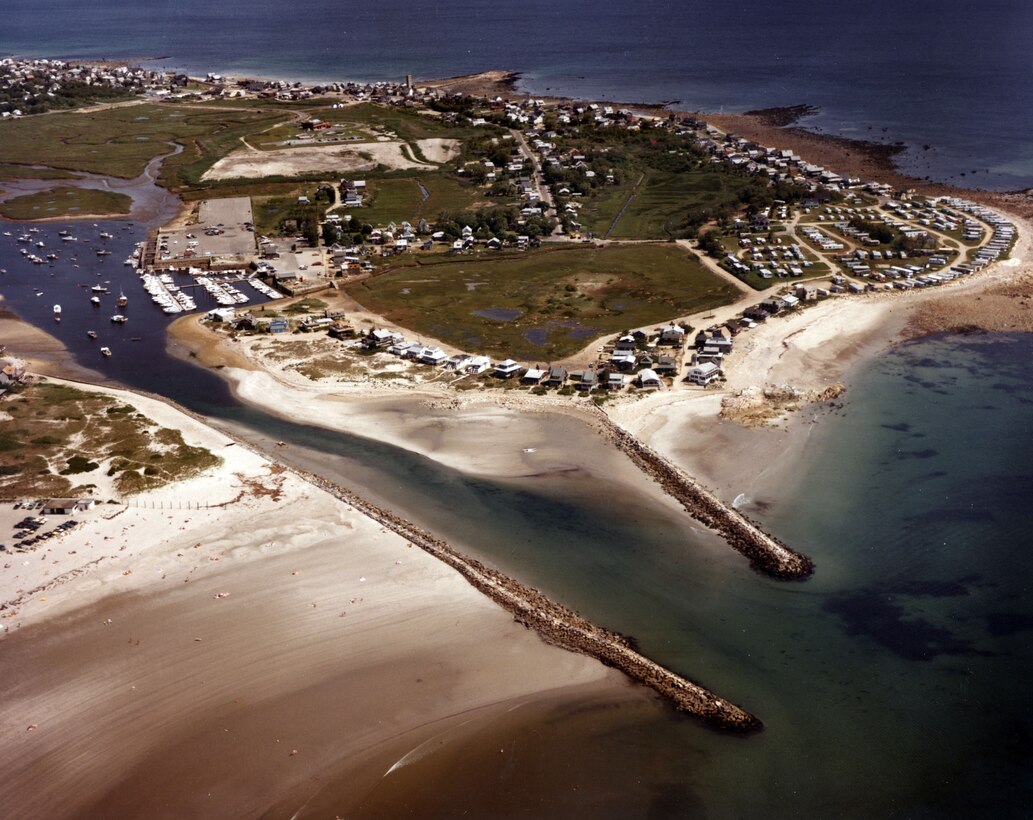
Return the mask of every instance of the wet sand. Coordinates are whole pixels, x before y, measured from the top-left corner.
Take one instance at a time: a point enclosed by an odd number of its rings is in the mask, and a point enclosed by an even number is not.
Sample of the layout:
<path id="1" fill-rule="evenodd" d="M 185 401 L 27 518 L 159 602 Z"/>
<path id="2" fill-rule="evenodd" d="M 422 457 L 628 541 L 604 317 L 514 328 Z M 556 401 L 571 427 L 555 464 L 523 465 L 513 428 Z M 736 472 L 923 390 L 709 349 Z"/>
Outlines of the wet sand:
<path id="1" fill-rule="evenodd" d="M 594 691 L 625 692 L 625 677 L 584 656 L 548 646 L 443 564 L 350 507 L 163 403 L 124 393 L 122 398 L 166 424 L 176 420 L 188 443 L 206 445 L 227 459 L 224 467 L 149 496 L 166 504 L 200 498 L 226 507 L 197 510 L 103 507 L 83 527 L 51 547 L 15 557 L 56 572 L 81 559 L 87 567 L 5 611 L 0 709 L 4 740 L 0 745 L 0 803 L 11 816 L 136 816 L 160 809 L 173 815 L 240 816 L 260 813 L 348 761 L 441 730 L 482 710 L 505 710 L 554 690 L 591 685 Z M 22 564 L 4 568 L 5 595 L 18 596 L 29 581 Z"/>

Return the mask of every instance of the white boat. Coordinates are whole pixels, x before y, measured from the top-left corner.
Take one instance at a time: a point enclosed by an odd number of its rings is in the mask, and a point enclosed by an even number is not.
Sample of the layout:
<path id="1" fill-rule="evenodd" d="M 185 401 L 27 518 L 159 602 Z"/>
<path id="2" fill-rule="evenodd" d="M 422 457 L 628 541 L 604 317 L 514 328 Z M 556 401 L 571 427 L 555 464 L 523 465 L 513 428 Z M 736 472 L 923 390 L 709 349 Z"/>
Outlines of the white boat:
<path id="1" fill-rule="evenodd" d="M 109 289 L 103 285 L 95 285 L 91 287 L 91 291 L 95 293 L 108 293 Z"/>
<path id="2" fill-rule="evenodd" d="M 111 349 L 105 346 L 100 348 L 101 354 L 106 357 L 110 357 L 112 354 Z"/>
<path id="3" fill-rule="evenodd" d="M 111 251 L 104 249 L 99 249 L 95 251 L 98 256 L 103 256 L 110 255 Z"/>
<path id="4" fill-rule="evenodd" d="M 53 305 L 53 311 L 55 318 L 59 319 L 62 311 L 62 307 L 58 304 Z"/>
<path id="5" fill-rule="evenodd" d="M 99 307 L 101 303 L 100 298 L 97 296 L 92 296 L 90 302 L 95 306 Z"/>
<path id="6" fill-rule="evenodd" d="M 99 233 L 99 237 L 102 239 L 109 239 L 113 238 L 111 234 L 103 231 Z"/>
<path id="7" fill-rule="evenodd" d="M 94 331 L 90 330 L 91 331 L 87 331 L 87 334 L 88 338 L 92 339 L 96 339 L 98 334 Z"/>
<path id="8" fill-rule="evenodd" d="M 128 299 L 120 288 L 120 293 L 116 303 L 118 307 L 125 307 L 128 303 Z"/>
<path id="9" fill-rule="evenodd" d="M 121 324 L 127 322 L 127 317 L 121 314 L 116 314 L 111 317 L 111 322 L 118 324 Z"/>

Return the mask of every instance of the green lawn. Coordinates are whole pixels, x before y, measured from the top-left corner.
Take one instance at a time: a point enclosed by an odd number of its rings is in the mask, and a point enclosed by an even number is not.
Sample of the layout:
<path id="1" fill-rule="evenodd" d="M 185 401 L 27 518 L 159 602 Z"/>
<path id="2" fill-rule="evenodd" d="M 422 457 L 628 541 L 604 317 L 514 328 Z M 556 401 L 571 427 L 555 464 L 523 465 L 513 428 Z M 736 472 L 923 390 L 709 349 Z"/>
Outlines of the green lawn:
<path id="1" fill-rule="evenodd" d="M 501 256 L 451 257 L 425 264 L 409 256 L 385 273 L 347 288 L 350 295 L 369 309 L 417 333 L 424 333 L 465 350 L 529 361 L 553 361 L 575 353 L 597 336 L 714 308 L 735 299 L 738 292 L 734 287 L 706 270 L 694 256 L 675 246 L 663 244 L 571 246 Z"/>
<path id="2" fill-rule="evenodd" d="M 35 219 L 49 217 L 128 214 L 131 210 L 133 200 L 127 195 L 102 190 L 68 187 L 58 187 L 45 191 L 16 197 L 0 203 L 0 216 L 16 219 Z"/>
<path id="3" fill-rule="evenodd" d="M 239 146 L 240 136 L 257 132 L 283 119 L 287 115 L 243 110 L 238 112 L 212 111 L 169 105 L 142 104 L 87 113 L 65 112 L 0 122 L 0 163 L 38 164 L 66 170 L 91 172 L 125 178 L 138 176 L 150 160 L 171 150 L 168 143 L 177 142 L 186 146 L 182 154 L 164 161 L 160 181 L 169 188 L 198 182 L 202 173 L 217 160 Z"/>

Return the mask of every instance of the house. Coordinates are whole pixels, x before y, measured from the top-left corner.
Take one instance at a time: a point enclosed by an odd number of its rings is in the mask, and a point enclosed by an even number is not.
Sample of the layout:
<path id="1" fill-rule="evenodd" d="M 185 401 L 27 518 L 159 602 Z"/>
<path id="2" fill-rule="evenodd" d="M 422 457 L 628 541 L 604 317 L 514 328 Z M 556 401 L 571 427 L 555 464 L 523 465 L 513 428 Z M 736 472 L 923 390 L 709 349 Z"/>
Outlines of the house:
<path id="1" fill-rule="evenodd" d="M 619 337 L 615 345 L 615 350 L 620 351 L 634 351 L 637 347 L 637 342 L 634 336 L 629 334 Z"/>
<path id="2" fill-rule="evenodd" d="M 639 386 L 643 389 L 660 389 L 663 385 L 662 380 L 655 370 L 647 368 L 641 371 L 638 376 Z"/>
<path id="3" fill-rule="evenodd" d="M 456 354 L 445 361 L 444 366 L 446 370 L 455 371 L 461 370 L 468 364 L 472 357 L 466 354 Z"/>
<path id="4" fill-rule="evenodd" d="M 679 326 L 672 324 L 661 329 L 659 336 L 659 344 L 664 345 L 681 345 L 685 336 L 685 330 Z"/>
<path id="5" fill-rule="evenodd" d="M 491 362 L 489 358 L 485 356 L 472 356 L 464 367 L 465 372 L 471 374 L 479 374 L 484 372 L 491 367 Z"/>
<path id="6" fill-rule="evenodd" d="M 538 368 L 529 368 L 521 377 L 520 381 L 524 384 L 540 384 L 547 375 L 546 371 Z"/>
<path id="7" fill-rule="evenodd" d="M 567 381 L 568 373 L 565 368 L 558 366 L 550 367 L 547 383 L 550 386 L 561 386 Z"/>
<path id="8" fill-rule="evenodd" d="M 86 511 L 92 508 L 95 504 L 95 499 L 49 499 L 43 502 L 41 509 L 42 515 L 73 515 L 78 512 Z"/>
<path id="9" fill-rule="evenodd" d="M 225 307 L 223 308 L 217 308 L 210 311 L 205 316 L 206 320 L 218 322 L 228 322 L 233 320 L 235 316 L 235 308 L 229 307 Z"/>
<path id="10" fill-rule="evenodd" d="M 267 328 L 269 333 L 286 333 L 289 329 L 289 324 L 286 319 L 278 318 L 270 321 Z"/>
<path id="11" fill-rule="evenodd" d="M 612 390 L 619 390 L 624 388 L 624 377 L 621 373 L 615 372 L 610 372 L 607 377 L 606 384 L 607 389 Z"/>
<path id="12" fill-rule="evenodd" d="M 690 369 L 685 380 L 695 384 L 706 386 L 711 382 L 720 377 L 721 371 L 717 364 L 709 362 L 698 364 Z"/>
<path id="13" fill-rule="evenodd" d="M 507 359 L 495 365 L 493 375 L 497 378 L 503 378 L 507 379 L 519 373 L 522 369 L 521 365 L 517 362 L 511 359 Z"/>
<path id="14" fill-rule="evenodd" d="M 421 363 L 433 366 L 440 366 L 446 361 L 448 357 L 446 353 L 439 348 L 423 348 L 419 354 L 418 359 Z"/>
<path id="15" fill-rule="evenodd" d="M 610 358 L 610 364 L 622 371 L 629 371 L 634 370 L 637 361 L 635 353 L 631 351 L 615 351 Z"/>
<path id="16" fill-rule="evenodd" d="M 386 347 L 394 343 L 402 340 L 401 335 L 389 330 L 383 329 L 373 329 L 366 337 L 362 345 L 368 349 L 372 349 Z"/>
<path id="17" fill-rule="evenodd" d="M 336 321 L 328 331 L 328 335 L 334 338 L 340 339 L 351 338 L 356 335 L 355 329 L 348 323 L 340 321 Z"/>
<path id="18" fill-rule="evenodd" d="M 595 372 L 591 370 L 585 370 L 580 374 L 580 378 L 577 385 L 577 390 L 590 392 L 598 386 L 598 380 Z"/>
<path id="19" fill-rule="evenodd" d="M 666 355 L 660 355 L 654 369 L 659 375 L 675 376 L 678 370 L 678 364 L 673 357 Z"/>

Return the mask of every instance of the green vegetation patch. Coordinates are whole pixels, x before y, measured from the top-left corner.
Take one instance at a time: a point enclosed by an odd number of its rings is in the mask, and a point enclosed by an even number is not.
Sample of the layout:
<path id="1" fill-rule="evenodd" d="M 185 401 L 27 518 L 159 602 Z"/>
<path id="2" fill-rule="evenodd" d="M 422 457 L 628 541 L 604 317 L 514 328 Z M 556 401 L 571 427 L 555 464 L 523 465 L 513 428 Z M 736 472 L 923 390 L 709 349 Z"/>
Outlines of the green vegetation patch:
<path id="1" fill-rule="evenodd" d="M 475 186 L 462 183 L 453 176 L 442 173 L 431 173 L 418 176 L 376 179 L 369 181 L 365 203 L 363 207 L 348 210 L 354 222 L 376 226 L 396 222 L 408 221 L 414 225 L 422 218 L 432 222 L 436 215 L 443 212 L 468 210 L 484 203 L 482 191 Z"/>
<path id="2" fill-rule="evenodd" d="M 206 449 L 186 445 L 179 431 L 159 427 L 115 398 L 67 386 L 45 383 L 30 386 L 8 400 L 4 407 L 14 418 L 0 430 L 0 492 L 7 496 L 22 497 L 67 494 L 73 489 L 69 476 L 92 472 L 103 467 L 108 476 L 116 477 L 116 487 L 123 493 L 140 491 L 185 478 L 221 463 L 219 458 Z"/>
<path id="3" fill-rule="evenodd" d="M 130 214 L 133 200 L 128 195 L 97 189 L 70 187 L 58 187 L 45 191 L 16 197 L 0 203 L 0 216 L 16 219 L 32 219 L 86 215 L 113 215 Z"/>
<path id="4" fill-rule="evenodd" d="M 163 162 L 160 181 L 169 188 L 199 183 L 201 174 L 216 161 L 240 145 L 240 137 L 260 131 L 286 118 L 286 114 L 276 112 L 211 110 L 172 105 L 142 104 L 88 112 L 64 112 L 0 122 L 0 163 L 37 164 L 60 169 L 91 172 L 125 178 L 137 177 L 152 158 L 171 152 L 170 141 L 184 145 L 184 152 Z"/>
<path id="5" fill-rule="evenodd" d="M 615 245 L 600 247 L 572 246 L 520 254 L 456 258 L 422 264 L 411 259 L 379 276 L 347 287 L 348 293 L 369 309 L 401 325 L 470 351 L 534 361 L 555 360 L 575 353 L 595 337 L 628 328 L 655 323 L 726 304 L 736 298 L 736 288 L 705 269 L 696 257 L 675 246 L 655 244 Z"/>
<path id="6" fill-rule="evenodd" d="M 699 169 L 681 172 L 647 171 L 637 185 L 634 181 L 603 190 L 598 198 L 582 212 L 584 227 L 602 237 L 613 226 L 610 239 L 663 239 L 684 236 L 686 217 L 696 213 L 701 221 L 740 204 L 740 195 L 754 184 L 751 178 L 706 165 Z M 619 213 L 621 217 L 613 224 Z"/>

